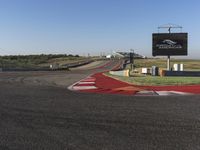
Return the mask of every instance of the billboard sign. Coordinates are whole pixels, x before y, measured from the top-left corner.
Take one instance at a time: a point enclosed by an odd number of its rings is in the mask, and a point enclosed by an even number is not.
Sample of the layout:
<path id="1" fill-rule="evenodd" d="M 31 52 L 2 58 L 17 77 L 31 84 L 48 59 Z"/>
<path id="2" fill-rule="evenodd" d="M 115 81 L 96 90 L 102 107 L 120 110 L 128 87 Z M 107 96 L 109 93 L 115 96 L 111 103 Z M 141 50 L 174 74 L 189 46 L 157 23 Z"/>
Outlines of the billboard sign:
<path id="1" fill-rule="evenodd" d="M 164 56 L 181 55 L 187 55 L 187 50 L 188 44 L 187 40 L 188 34 L 186 33 L 153 33 L 152 37 L 153 41 L 152 42 L 153 44 L 152 48 L 152 52 L 153 56 Z"/>

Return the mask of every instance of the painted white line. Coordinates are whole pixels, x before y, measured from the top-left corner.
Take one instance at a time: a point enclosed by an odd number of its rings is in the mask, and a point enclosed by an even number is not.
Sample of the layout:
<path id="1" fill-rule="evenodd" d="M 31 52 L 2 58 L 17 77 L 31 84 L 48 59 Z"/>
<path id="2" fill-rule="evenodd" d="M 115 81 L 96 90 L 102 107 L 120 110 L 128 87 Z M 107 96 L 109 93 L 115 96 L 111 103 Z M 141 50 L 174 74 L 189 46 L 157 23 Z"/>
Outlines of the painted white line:
<path id="1" fill-rule="evenodd" d="M 84 90 L 97 89 L 97 87 L 93 86 L 73 86 L 72 88 L 75 90 Z"/>
<path id="2" fill-rule="evenodd" d="M 95 82 L 82 82 L 82 81 L 78 83 L 78 85 L 83 84 L 95 84 Z"/>
<path id="3" fill-rule="evenodd" d="M 95 79 L 84 79 L 79 82 L 95 82 L 97 80 Z"/>
<path id="4" fill-rule="evenodd" d="M 95 86 L 95 84 L 81 84 L 77 83 L 79 84 L 73 85 L 76 86 Z"/>
<path id="5" fill-rule="evenodd" d="M 68 90 L 74 91 L 73 86 L 74 86 L 83 80 L 84 79 L 82 79 L 78 81 L 69 86 L 68 85 Z"/>
<path id="6" fill-rule="evenodd" d="M 173 93 L 181 95 L 194 95 L 192 93 L 182 92 L 177 91 L 173 91 Z"/>
<path id="7" fill-rule="evenodd" d="M 181 92 L 175 91 L 142 91 L 138 92 L 134 95 L 137 96 L 162 96 L 177 95 L 192 95 L 192 93 Z"/>
<path id="8" fill-rule="evenodd" d="M 97 78 L 91 77 L 90 76 L 85 78 L 84 78 L 68 87 L 69 90 L 74 91 L 88 90 L 93 89 L 98 89 L 98 88 L 94 86 L 96 79 Z M 88 84 L 89 85 L 84 85 L 84 84 Z"/>
<path id="9" fill-rule="evenodd" d="M 176 91 L 155 91 L 158 95 L 162 96 L 175 95 L 191 95 L 191 93 L 180 92 Z"/>
<path id="10" fill-rule="evenodd" d="M 154 91 L 150 91 L 144 90 L 146 91 L 140 91 L 135 94 L 135 96 L 152 96 L 159 95 Z"/>

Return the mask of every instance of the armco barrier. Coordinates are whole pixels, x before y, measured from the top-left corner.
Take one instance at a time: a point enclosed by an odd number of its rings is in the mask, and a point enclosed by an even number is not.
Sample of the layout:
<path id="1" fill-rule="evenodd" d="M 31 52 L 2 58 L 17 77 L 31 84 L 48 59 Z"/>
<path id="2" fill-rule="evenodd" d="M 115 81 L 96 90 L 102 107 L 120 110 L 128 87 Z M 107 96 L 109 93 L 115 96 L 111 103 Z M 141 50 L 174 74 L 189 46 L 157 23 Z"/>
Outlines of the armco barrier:
<path id="1" fill-rule="evenodd" d="M 64 67 L 71 68 L 73 68 L 85 65 L 90 63 L 94 61 L 92 60 L 88 60 L 90 61 L 84 61 L 73 63 L 61 65 Z"/>
<path id="2" fill-rule="evenodd" d="M 110 74 L 120 76 L 127 76 L 128 78 L 129 74 L 129 70 L 124 70 L 120 71 L 109 71 Z"/>

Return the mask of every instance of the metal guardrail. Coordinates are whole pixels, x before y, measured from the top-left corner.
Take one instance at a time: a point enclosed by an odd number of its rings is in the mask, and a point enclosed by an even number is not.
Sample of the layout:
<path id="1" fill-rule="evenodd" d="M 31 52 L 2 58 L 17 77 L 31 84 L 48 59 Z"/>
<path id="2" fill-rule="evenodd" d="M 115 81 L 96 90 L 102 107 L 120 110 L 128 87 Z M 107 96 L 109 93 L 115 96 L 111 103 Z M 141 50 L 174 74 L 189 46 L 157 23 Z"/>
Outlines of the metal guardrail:
<path id="1" fill-rule="evenodd" d="M 88 60 L 90 61 L 85 61 L 74 63 L 73 63 L 62 65 L 62 67 L 73 68 L 77 67 L 88 64 L 94 61 L 95 60 Z"/>

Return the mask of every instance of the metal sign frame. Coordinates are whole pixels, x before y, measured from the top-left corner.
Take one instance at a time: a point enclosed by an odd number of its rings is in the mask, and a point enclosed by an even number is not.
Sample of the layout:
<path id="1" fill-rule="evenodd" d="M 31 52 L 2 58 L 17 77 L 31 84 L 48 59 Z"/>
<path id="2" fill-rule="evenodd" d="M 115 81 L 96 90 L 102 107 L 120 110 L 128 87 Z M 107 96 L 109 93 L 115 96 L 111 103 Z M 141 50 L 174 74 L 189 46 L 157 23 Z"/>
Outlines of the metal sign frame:
<path id="1" fill-rule="evenodd" d="M 167 24 L 158 27 L 158 33 L 156 34 L 165 34 L 169 36 L 169 37 L 173 37 L 174 34 L 182 34 L 184 38 L 181 41 L 183 42 L 178 41 L 177 42 L 172 40 L 168 39 L 163 40 L 162 43 L 164 45 L 159 45 L 161 46 L 160 48 L 164 50 L 166 50 L 169 52 L 163 52 L 163 51 L 158 55 L 159 54 L 155 51 L 159 49 L 156 49 L 154 41 L 156 39 L 152 39 L 152 55 L 155 56 L 166 56 L 168 57 L 167 62 L 167 69 L 170 70 L 170 56 L 173 55 L 187 55 L 188 42 L 187 37 L 188 37 L 188 33 L 182 33 L 182 27 L 182 26 L 177 25 L 173 24 Z M 181 32 L 177 33 L 171 33 L 171 29 L 180 29 L 181 31 Z M 168 33 L 159 33 L 160 28 L 161 29 L 168 29 Z M 183 50 L 181 51 L 177 51 L 177 53 L 176 53 L 172 50 Z M 152 37 L 154 36 L 155 35 L 154 33 Z M 168 51 L 167 49 L 168 47 Z M 182 44 L 183 43 L 183 46 Z"/>
<path id="2" fill-rule="evenodd" d="M 152 55 L 155 56 L 169 56 L 167 55 L 174 56 L 187 55 L 188 53 L 187 48 L 188 50 L 188 41 L 187 43 L 188 38 L 188 34 L 186 33 L 154 33 L 153 32 L 152 37 L 153 42 L 152 40 L 153 45 L 152 50 Z"/>

